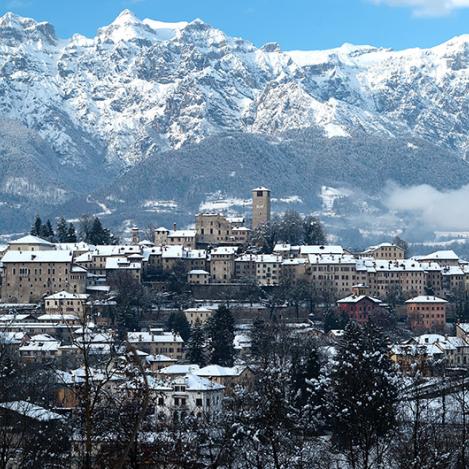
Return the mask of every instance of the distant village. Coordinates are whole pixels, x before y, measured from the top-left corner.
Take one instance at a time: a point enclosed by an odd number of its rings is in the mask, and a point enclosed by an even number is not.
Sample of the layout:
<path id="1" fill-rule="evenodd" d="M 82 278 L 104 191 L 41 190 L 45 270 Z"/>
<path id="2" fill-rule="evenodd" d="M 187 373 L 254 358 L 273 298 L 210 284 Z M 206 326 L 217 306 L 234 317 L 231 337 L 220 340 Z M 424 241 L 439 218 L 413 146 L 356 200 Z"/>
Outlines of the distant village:
<path id="1" fill-rule="evenodd" d="M 117 392 L 132 382 L 133 396 L 140 385 L 152 391 L 144 411 L 171 426 L 191 416 L 208 423 L 226 417 L 226 402 L 241 389 L 252 390 L 261 371 L 263 351 L 258 334 L 272 332 L 265 344 L 282 339 L 294 345 L 299 340 L 313 341 L 325 357 L 334 357 L 350 322 L 362 327 L 371 322 L 387 335 L 386 355 L 401 375 L 432 379 L 465 373 L 469 366 L 469 263 L 448 250 L 407 258 L 405 242 L 385 242 L 354 253 L 338 245 L 328 245 L 318 219 L 303 219 L 307 231 L 314 225 L 316 232 L 307 239 L 321 241 L 313 244 L 272 243 L 271 191 L 265 187 L 252 189 L 252 220 L 218 213 L 197 213 L 194 230 L 159 227 L 150 232 L 132 226 L 128 243 L 95 245 L 85 242 L 51 242 L 33 233 L 0 246 L 1 290 L 0 317 L 0 346 L 8 355 L 32 370 L 54 369 L 52 383 L 36 402 L 2 396 L 0 411 L 40 428 L 44 424 L 61 422 L 91 399 L 83 390 Z M 75 435 L 71 451 L 75 460 L 96 463 L 97 450 L 89 430 Z M 425 383 L 429 396 L 442 383 Z M 124 362 L 135 367 L 131 378 Z M 91 415 L 91 408 L 85 408 L 83 415 Z M 99 439 L 100 450 L 106 445 Z"/>

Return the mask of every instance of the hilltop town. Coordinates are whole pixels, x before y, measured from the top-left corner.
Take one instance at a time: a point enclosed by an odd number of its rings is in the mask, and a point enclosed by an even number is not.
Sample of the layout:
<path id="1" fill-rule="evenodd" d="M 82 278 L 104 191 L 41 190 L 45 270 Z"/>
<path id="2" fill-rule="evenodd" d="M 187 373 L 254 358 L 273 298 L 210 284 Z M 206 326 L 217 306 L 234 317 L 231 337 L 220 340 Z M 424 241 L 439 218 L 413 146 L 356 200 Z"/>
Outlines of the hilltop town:
<path id="1" fill-rule="evenodd" d="M 433 423 L 445 418 L 451 433 L 467 411 L 465 401 L 459 408 L 457 397 L 464 391 L 469 360 L 469 263 L 450 251 L 439 251 L 423 256 L 408 257 L 406 242 L 398 239 L 355 252 L 341 246 L 329 244 L 319 219 L 294 212 L 271 215 L 271 190 L 260 187 L 253 189 L 251 219 L 206 211 L 196 215 L 194 229 L 130 227 L 128 243 L 119 242 L 102 228 L 107 244 L 93 244 L 60 227 L 65 236 L 57 240 L 38 223 L 29 234 L 0 247 L 1 285 L 0 322 L 0 414 L 18 423 L 13 428 L 0 427 L 8 442 L 3 445 L 7 460 L 21 466 L 25 457 L 47 458 L 56 465 L 71 456 L 72 467 L 95 467 L 119 451 L 137 458 L 141 467 L 216 467 L 246 447 L 246 458 L 257 457 L 262 446 L 261 466 L 290 467 L 301 446 L 308 448 L 304 461 L 328 467 L 342 457 L 351 458 L 350 447 L 345 445 L 334 460 L 331 442 L 317 439 L 317 435 L 336 435 L 343 424 L 328 406 L 325 419 L 321 392 L 336 396 L 335 411 L 346 401 L 337 394 L 341 387 L 358 401 L 379 382 L 381 405 L 369 425 L 389 416 L 389 428 L 375 434 L 376 440 L 367 450 L 371 458 L 380 438 L 387 438 L 390 430 L 415 421 L 415 399 L 440 408 L 439 399 L 451 401 L 451 413 L 431 417 Z M 350 362 L 370 389 L 355 389 L 340 367 Z M 277 441 L 282 461 L 277 466 L 275 450 L 269 441 Z M 399 400 L 409 403 L 410 409 L 396 409 Z M 259 442 L 251 439 L 252 432 L 265 433 Z M 364 419 L 348 421 L 350 431 Z M 316 448 L 326 444 L 330 458 Z M 42 430 L 34 438 L 29 428 Z M 279 409 L 262 407 L 264 401 Z M 61 436 L 47 444 L 51 435 Z M 392 380 L 403 380 L 401 388 Z M 452 452 L 461 450 L 456 442 Z"/>

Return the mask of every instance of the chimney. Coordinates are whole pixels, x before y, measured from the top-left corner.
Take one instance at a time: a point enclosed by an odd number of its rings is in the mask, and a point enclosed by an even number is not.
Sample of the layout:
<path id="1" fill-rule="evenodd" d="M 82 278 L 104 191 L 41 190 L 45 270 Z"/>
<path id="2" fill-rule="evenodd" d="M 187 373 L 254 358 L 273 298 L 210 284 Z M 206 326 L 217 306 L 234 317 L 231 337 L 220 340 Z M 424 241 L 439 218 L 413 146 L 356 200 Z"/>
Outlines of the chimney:
<path id="1" fill-rule="evenodd" d="M 176 231 L 177 227 L 176 223 L 173 223 L 173 231 Z"/>

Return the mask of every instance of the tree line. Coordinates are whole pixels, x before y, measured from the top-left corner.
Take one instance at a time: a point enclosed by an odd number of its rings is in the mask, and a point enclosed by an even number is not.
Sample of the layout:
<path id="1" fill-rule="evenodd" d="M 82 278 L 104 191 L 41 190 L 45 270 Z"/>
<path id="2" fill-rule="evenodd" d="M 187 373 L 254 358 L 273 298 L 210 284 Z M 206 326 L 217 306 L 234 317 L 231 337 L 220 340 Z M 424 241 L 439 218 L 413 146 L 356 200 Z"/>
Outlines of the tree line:
<path id="1" fill-rule="evenodd" d="M 38 214 L 35 218 L 29 234 L 40 237 L 50 242 L 69 243 L 73 243 L 81 241 L 94 245 L 104 245 L 117 244 L 119 240 L 109 229 L 104 227 L 100 219 L 96 216 L 84 215 L 80 217 L 79 224 L 78 233 L 73 222 L 67 222 L 64 217 L 60 217 L 56 223 L 55 231 L 49 218 L 44 223 Z"/>
<path id="2" fill-rule="evenodd" d="M 282 216 L 275 214 L 269 222 L 259 226 L 253 231 L 252 240 L 255 245 L 261 246 L 264 252 L 272 252 L 276 243 L 287 243 L 293 245 L 321 245 L 326 244 L 327 240 L 325 230 L 319 218 L 311 215 L 303 216 L 294 210 L 287 210 Z"/>

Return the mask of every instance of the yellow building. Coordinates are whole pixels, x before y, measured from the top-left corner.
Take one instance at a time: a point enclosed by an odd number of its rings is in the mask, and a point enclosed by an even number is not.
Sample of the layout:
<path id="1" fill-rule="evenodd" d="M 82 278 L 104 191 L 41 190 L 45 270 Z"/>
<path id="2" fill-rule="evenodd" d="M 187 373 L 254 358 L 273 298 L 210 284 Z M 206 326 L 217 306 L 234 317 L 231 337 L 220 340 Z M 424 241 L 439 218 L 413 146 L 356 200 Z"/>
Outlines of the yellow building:
<path id="1" fill-rule="evenodd" d="M 55 292 L 65 290 L 75 293 L 85 293 L 86 287 L 86 270 L 78 268 L 73 264 L 73 254 L 69 251 L 54 251 L 50 250 L 28 251 L 9 251 L 2 258 L 3 267 L 2 292 L 2 301 L 13 303 L 27 303 L 40 301 L 45 295 L 49 295 Z"/>

